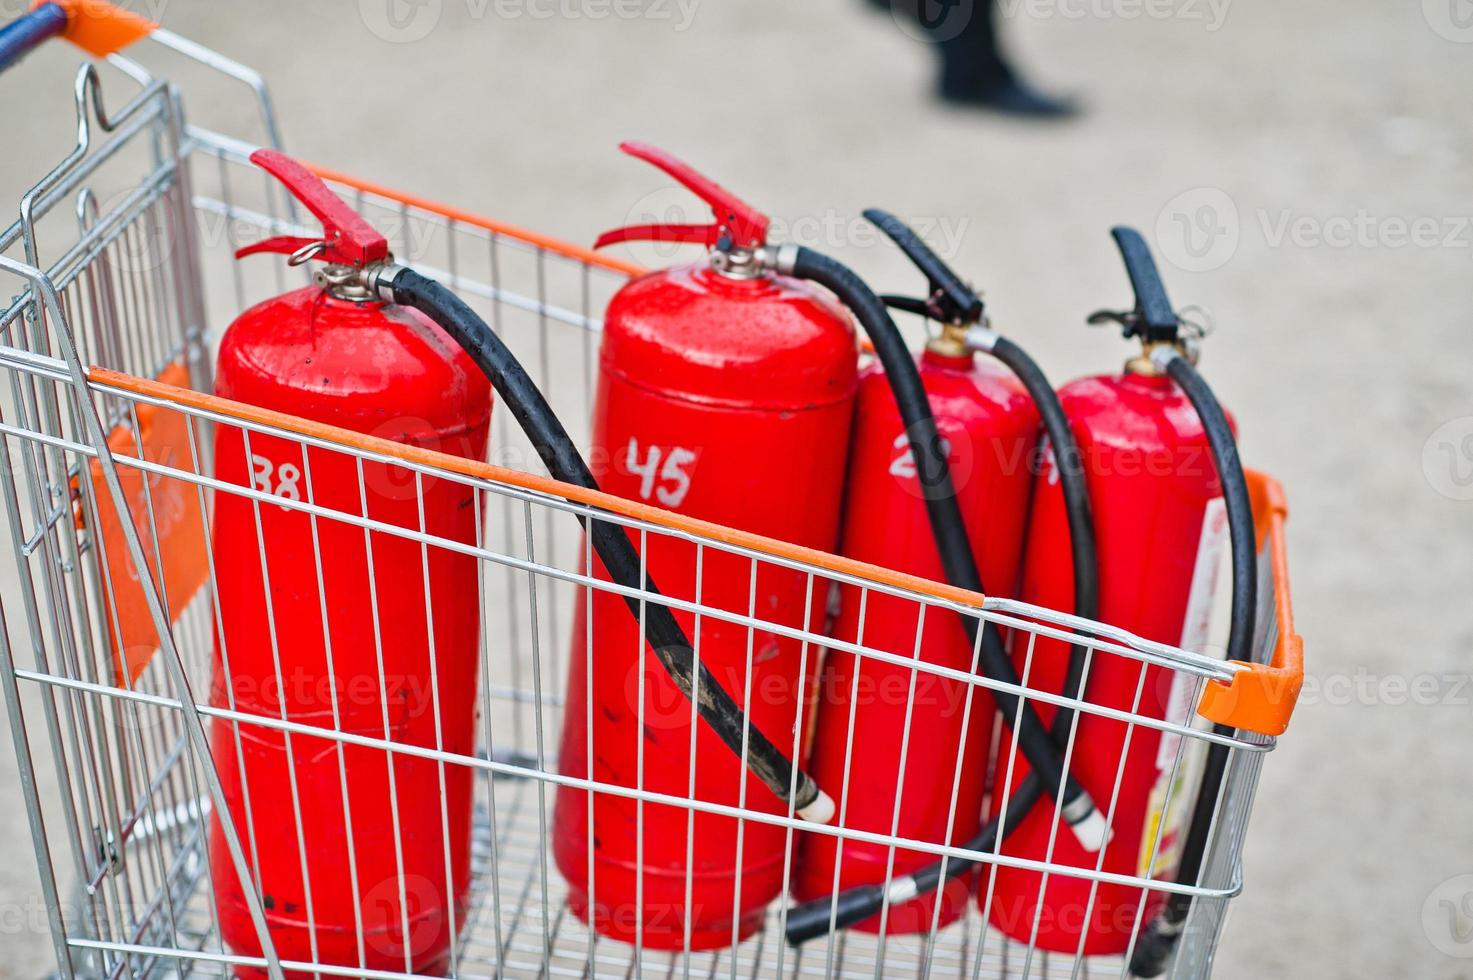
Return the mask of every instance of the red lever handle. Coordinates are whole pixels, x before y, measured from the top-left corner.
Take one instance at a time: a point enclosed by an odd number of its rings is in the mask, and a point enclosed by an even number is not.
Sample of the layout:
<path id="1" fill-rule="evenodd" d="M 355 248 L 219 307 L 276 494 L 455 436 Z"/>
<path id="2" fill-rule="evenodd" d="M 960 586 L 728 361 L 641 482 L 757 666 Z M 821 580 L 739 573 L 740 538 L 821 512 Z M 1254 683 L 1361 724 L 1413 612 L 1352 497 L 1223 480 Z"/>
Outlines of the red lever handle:
<path id="1" fill-rule="evenodd" d="M 236 258 L 261 253 L 302 254 L 302 259 L 317 258 L 333 264 L 361 266 L 386 260 L 389 256 L 388 241 L 328 187 L 324 181 L 297 160 L 275 150 L 257 149 L 249 159 L 280 181 L 323 226 L 323 236 L 319 239 L 286 236 L 267 239 L 237 250 Z M 319 247 L 308 255 L 310 246 Z"/>
<path id="2" fill-rule="evenodd" d="M 644 143 L 625 142 L 620 145 L 622 152 L 657 166 L 694 193 L 712 208 L 715 220 L 711 225 L 677 224 L 655 224 L 631 226 L 607 232 L 597 238 L 596 248 L 627 241 L 644 240 L 701 244 L 712 247 L 725 238 L 736 248 L 755 248 L 766 244 L 769 218 L 687 164 L 667 152 Z"/>

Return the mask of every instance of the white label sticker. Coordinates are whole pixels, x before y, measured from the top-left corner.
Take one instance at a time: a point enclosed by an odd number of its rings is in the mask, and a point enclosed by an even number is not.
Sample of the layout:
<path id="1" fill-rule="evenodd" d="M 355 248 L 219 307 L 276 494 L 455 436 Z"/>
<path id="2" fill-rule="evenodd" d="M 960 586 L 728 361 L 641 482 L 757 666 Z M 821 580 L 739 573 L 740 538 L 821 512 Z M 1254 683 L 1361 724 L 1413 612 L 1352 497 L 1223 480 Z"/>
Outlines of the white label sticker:
<path id="1" fill-rule="evenodd" d="M 1224 498 L 1216 497 L 1206 504 L 1179 647 L 1191 652 L 1202 653 L 1207 645 L 1213 601 L 1216 593 L 1220 563 L 1228 540 L 1228 526 Z M 1190 699 L 1196 684 L 1196 676 L 1184 671 L 1177 671 L 1173 679 L 1166 712 L 1166 720 L 1178 725 L 1185 724 L 1191 709 Z M 1158 749 L 1157 768 L 1163 770 L 1171 766 L 1176 755 L 1180 736 L 1171 732 L 1164 732 Z"/>
<path id="2" fill-rule="evenodd" d="M 1187 650 L 1200 653 L 1206 645 L 1212 604 L 1217 588 L 1218 573 L 1229 535 L 1229 530 L 1225 502 L 1221 496 L 1209 501 L 1206 505 L 1180 646 Z"/>
<path id="3" fill-rule="evenodd" d="M 1138 874 L 1166 878 L 1174 874 L 1184 840 L 1184 833 L 1204 755 L 1202 744 L 1192 744 L 1185 750 L 1173 784 L 1171 775 L 1182 739 L 1176 732 L 1163 732 L 1157 754 L 1158 777 L 1151 794 L 1139 858 Z M 1211 612 L 1217 588 L 1220 564 L 1229 538 L 1225 501 L 1219 496 L 1206 504 L 1179 646 L 1191 652 L 1202 653 L 1208 643 Z M 1197 677 L 1185 671 L 1175 672 L 1165 711 L 1165 720 L 1180 726 L 1188 724 Z"/>

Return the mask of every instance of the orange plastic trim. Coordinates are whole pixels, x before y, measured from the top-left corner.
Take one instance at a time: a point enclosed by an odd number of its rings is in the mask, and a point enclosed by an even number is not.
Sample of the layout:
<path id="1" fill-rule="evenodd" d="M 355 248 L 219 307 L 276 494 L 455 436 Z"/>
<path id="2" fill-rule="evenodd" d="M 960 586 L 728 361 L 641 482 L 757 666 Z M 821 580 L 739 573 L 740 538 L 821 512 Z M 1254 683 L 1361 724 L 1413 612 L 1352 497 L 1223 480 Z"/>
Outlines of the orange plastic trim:
<path id="1" fill-rule="evenodd" d="M 121 50 L 152 33 L 159 25 L 138 14 L 118 7 L 103 0 L 49 0 L 64 9 L 69 23 L 62 36 L 94 57 L 103 57 Z M 36 0 L 31 7 L 39 6 L 48 0 Z"/>
<path id="2" fill-rule="evenodd" d="M 196 489 L 181 481 L 145 481 L 146 474 L 136 468 L 120 467 L 119 475 L 128 514 L 142 540 L 148 574 L 167 596 L 169 621 L 176 622 L 197 593 L 208 581 L 209 569 L 204 530 L 207 525 Z M 96 533 L 106 546 L 97 552 L 111 586 L 112 605 L 106 621 L 114 657 L 115 683 L 122 688 L 135 683 L 161 644 L 141 584 L 141 570 L 135 566 L 124 538 L 122 519 L 107 490 L 98 461 L 91 464 L 99 526 Z M 145 403 L 137 408 L 138 440 L 129 424 L 120 425 L 109 434 L 108 446 L 118 456 L 146 459 L 187 470 L 194 465 L 184 414 Z M 161 384 L 188 386 L 191 378 L 184 362 L 175 360 L 159 376 Z"/>
<path id="3" fill-rule="evenodd" d="M 1290 594 L 1284 531 L 1288 508 L 1280 483 L 1260 472 L 1246 472 L 1253 504 L 1260 549 L 1267 548 L 1273 572 L 1275 613 L 1278 621 L 1278 640 L 1270 665 L 1249 664 L 1228 683 L 1213 681 L 1206 685 L 1198 709 L 1199 715 L 1216 723 L 1275 737 L 1286 731 L 1303 684 L 1303 641 L 1295 631 Z"/>
<path id="4" fill-rule="evenodd" d="M 831 572 L 854 576 L 886 586 L 918 592 L 935 598 L 980 608 L 985 595 L 713 523 L 547 478 L 379 438 L 167 384 L 93 366 L 88 373 L 90 381 L 110 387 L 346 445 L 350 447 L 561 498 L 672 529 L 789 560 L 806 563 Z"/>
<path id="5" fill-rule="evenodd" d="M 307 163 L 309 169 L 323 179 L 431 212 L 455 221 L 523 241 L 545 250 L 592 265 L 633 277 L 648 271 L 637 264 L 620 260 L 581 246 L 576 245 L 520 227 L 491 219 L 461 209 L 395 190 L 315 164 Z"/>

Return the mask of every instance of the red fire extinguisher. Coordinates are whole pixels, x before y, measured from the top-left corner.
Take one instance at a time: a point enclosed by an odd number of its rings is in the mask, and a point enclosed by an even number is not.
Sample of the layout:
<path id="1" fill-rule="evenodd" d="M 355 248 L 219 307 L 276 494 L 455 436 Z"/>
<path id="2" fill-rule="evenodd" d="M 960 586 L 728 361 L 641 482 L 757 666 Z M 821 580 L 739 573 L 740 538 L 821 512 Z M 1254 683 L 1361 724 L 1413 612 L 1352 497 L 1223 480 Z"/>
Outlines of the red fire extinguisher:
<path id="1" fill-rule="evenodd" d="M 873 661 L 856 670 L 851 657 L 831 660 L 851 686 L 825 678 L 824 695 L 839 701 L 825 703 L 814 766 L 843 752 L 828 725 L 846 726 L 852 709 L 855 727 L 877 723 L 890 737 L 855 738 L 854 758 L 862 768 L 860 788 L 850 803 L 871 831 L 990 852 L 1039 799 L 1054 805 L 1049 786 L 1036 770 L 1013 797 L 1008 817 L 979 827 L 984 768 L 990 749 L 991 725 L 978 728 L 965 706 L 966 688 L 917 673 L 916 692 L 892 701 L 910 672 L 897 673 Z M 961 391 L 974 399 L 980 391 L 1024 392 L 1049 444 L 1064 462 L 1059 471 L 1065 505 L 1075 613 L 1089 619 L 1098 612 L 1094 524 L 1073 434 L 1058 398 L 1042 369 L 1021 346 L 990 328 L 981 298 L 897 217 L 875 208 L 864 214 L 892 239 L 926 276 L 930 289 L 925 299 L 885 295 L 883 304 L 940 322 L 945 352 L 988 355 L 970 367 L 991 381 L 987 387 L 962 384 Z M 926 932 L 957 917 L 976 876 L 974 861 L 897 849 L 892 863 L 888 849 L 861 844 L 856 861 L 846 846 L 838 882 L 828 891 L 820 881 L 808 881 L 804 895 L 817 894 L 787 911 L 786 938 L 796 946 L 840 928 Z M 1031 490 L 1035 442 L 1001 428 L 991 439 L 955 454 L 956 479 L 967 507 L 956 521 L 946 521 L 927 557 L 948 546 L 958 533 L 967 556 L 979 556 L 988 576 L 1007 571 L 996 567 L 998 540 L 1020 543 L 1026 499 L 1009 508 L 1007 494 L 981 508 L 971 481 L 982 478 L 995 487 L 1017 477 Z M 904 655 L 976 670 L 986 649 L 984 635 L 964 647 L 922 634 L 920 645 Z M 1059 804 L 1073 835 L 1097 852 L 1107 832 L 1102 814 L 1079 806 L 1082 790 L 1072 806 L 1067 795 Z M 1071 647 L 1064 694 L 1079 698 L 1089 650 L 1078 643 Z M 912 562 L 916 553 L 909 537 L 899 535 L 876 547 L 879 560 Z M 907 608 L 894 621 L 871 619 L 880 634 L 914 639 L 916 614 Z M 1074 712 L 1058 711 L 1052 717 L 1045 737 L 1055 753 L 1066 746 Z M 811 878 L 810 859 L 833 876 L 834 850 L 805 840 L 803 877 Z M 958 386 L 901 360 L 886 363 L 927 378 L 927 401 Z M 859 690 L 862 675 L 868 692 L 881 690 L 877 674 L 892 681 L 890 697 L 880 700 Z M 964 405 L 983 418 L 992 418 L 1001 399 L 978 406 L 967 398 Z M 908 751 L 902 766 L 897 742 L 920 739 L 923 751 Z M 1003 669 L 995 677 L 1011 673 L 1012 663 L 998 642 Z M 951 691 L 951 697 L 925 697 L 920 691 Z M 994 700 L 977 693 L 973 709 Z M 993 718 L 1007 722 L 1009 712 L 1001 709 Z M 842 823 L 852 825 L 852 810 L 844 811 Z M 859 479 L 851 475 L 850 503 Z M 846 515 L 846 540 L 855 515 Z M 906 504 L 892 492 L 898 509 Z"/>
<path id="2" fill-rule="evenodd" d="M 980 827 L 985 773 L 994 718 L 993 701 L 982 688 L 834 649 L 825 664 L 810 772 L 821 785 L 845 790 L 838 799 L 839 823 L 848 829 L 962 846 Z M 949 290 L 938 272 L 926 301 L 885 300 L 946 324 L 918 358 L 918 371 L 947 449 L 969 545 L 988 588 L 1010 595 L 1017 583 L 1040 419 L 1032 399 L 1013 373 L 992 358 L 976 357 L 965 341 L 966 328 L 982 317 L 982 301 L 966 288 Z M 861 371 L 844 508 L 842 555 L 933 579 L 945 579 L 904 424 L 885 372 L 877 362 Z M 957 618 L 936 609 L 921 622 L 909 601 L 844 586 L 833 634 L 837 639 L 967 673 L 976 670 L 974 648 Z M 808 834 L 803 840 L 794 893 L 803 902 L 865 885 L 882 884 L 933 863 L 935 855 L 851 839 L 840 845 L 833 836 Z M 883 914 L 886 933 L 926 933 L 965 914 L 972 876 L 951 878 L 942 888 L 892 903 Z M 924 269 L 934 256 L 893 216 L 870 212 Z M 880 930 L 882 915 L 873 915 L 852 927 L 871 932 Z M 827 925 L 827 903 L 815 903 Z"/>
<path id="3" fill-rule="evenodd" d="M 696 243 L 712 249 L 706 260 L 641 276 L 616 294 L 606 313 L 593 431 L 595 456 L 611 461 L 598 483 L 609 492 L 826 551 L 834 547 L 856 379 L 856 340 L 851 318 L 826 292 L 765 269 L 755 254 L 765 248 L 768 218 L 661 150 L 628 142 L 621 149 L 664 170 L 711 206 L 717 219 L 709 226 L 642 226 L 606 233 L 597 245 L 640 239 Z M 576 913 L 606 935 L 656 948 L 718 948 L 737 941 L 759 928 L 764 908 L 782 889 L 789 831 L 782 827 L 563 786 L 554 809 L 554 851 Z M 706 723 L 692 724 L 692 707 L 651 656 L 641 657 L 640 625 L 617 594 L 597 590 L 577 603 L 559 764 L 564 775 L 783 815 L 789 810 Z M 810 692 L 818 651 L 793 639 L 675 610 L 700 662 L 739 700 L 753 729 L 797 759 L 800 704 Z M 753 564 L 751 559 L 659 534 L 641 542 L 647 570 L 666 593 L 739 615 L 819 631 L 824 599 L 801 572 Z M 608 581 L 603 563 L 595 557 L 593 575 Z"/>
<path id="4" fill-rule="evenodd" d="M 1080 447 L 1099 538 L 1099 620 L 1146 639 L 1200 651 L 1205 644 L 1218 564 L 1231 531 L 1234 548 L 1234 641 L 1251 643 L 1251 610 L 1252 575 L 1241 575 L 1240 537 L 1246 519 L 1249 570 L 1252 566 L 1251 514 L 1242 518 L 1237 479 L 1219 478 L 1231 424 L 1219 409 L 1204 416 L 1190 387 L 1197 346 L 1170 305 L 1143 240 L 1133 229 L 1114 230 L 1137 294 L 1133 312 L 1095 314 L 1090 322 L 1117 321 L 1145 347 L 1119 374 L 1080 379 L 1058 391 Z M 1071 771 L 1106 809 L 1113 803 L 1112 836 L 1101 856 L 1083 851 L 1067 833 L 1055 833 L 1053 807 L 1035 805 L 1000 846 L 1005 855 L 1104 873 L 1166 879 L 1176 871 L 1196 780 L 1189 767 L 1175 766 L 1180 737 L 1140 725 L 1127 737 L 1128 723 L 1081 711 L 1077 721 Z M 1068 954 L 1120 954 L 1128 948 L 1138 919 L 1152 916 L 1163 901 L 1161 892 L 1054 871 L 1045 882 L 1037 871 L 997 865 L 991 887 L 979 885 L 979 898 L 995 926 L 1016 939 Z M 1118 656 L 1095 654 L 1088 675 L 1088 703 L 1181 724 L 1190 716 L 1190 676 Z M 1064 505 L 1053 461 L 1047 461 L 1037 481 L 1023 572 L 1022 599 L 1054 610 L 1072 608 Z M 1062 641 L 1038 636 L 1032 657 L 1033 687 L 1057 691 L 1064 685 Z M 1021 757 L 1015 763 L 1013 784 L 993 799 L 1010 796 L 1030 770 Z M 997 770 L 1004 780 L 1012 745 L 1002 742 Z M 1172 773 L 1178 783 L 1166 808 Z"/>
<path id="5" fill-rule="evenodd" d="M 222 492 L 215 497 L 212 540 L 219 611 L 211 703 L 231 711 L 453 753 L 473 754 L 479 619 L 474 559 L 389 533 L 309 514 L 289 505 L 296 500 L 470 546 L 476 539 L 477 510 L 471 488 L 449 481 L 420 480 L 406 470 L 231 425 L 221 425 L 215 446 L 215 478 L 282 501 Z M 215 721 L 211 748 L 225 791 L 228 815 L 238 829 L 280 958 L 396 972 L 431 973 L 447 969 L 453 933 L 465 922 L 473 782 L 470 769 L 251 724 Z M 274 238 L 239 250 L 238 256 L 268 251 L 326 262 L 312 285 L 265 301 L 239 315 L 222 339 L 216 381 L 219 396 L 475 460 L 485 456 L 491 401 L 488 381 L 442 330 L 417 311 L 389 304 L 361 285 L 363 270 L 391 262 L 386 241 L 303 166 L 278 153 L 262 150 L 251 159 L 282 182 L 324 226 L 321 239 Z M 210 833 L 213 879 L 224 941 L 236 954 L 259 955 L 260 947 L 217 818 Z"/>

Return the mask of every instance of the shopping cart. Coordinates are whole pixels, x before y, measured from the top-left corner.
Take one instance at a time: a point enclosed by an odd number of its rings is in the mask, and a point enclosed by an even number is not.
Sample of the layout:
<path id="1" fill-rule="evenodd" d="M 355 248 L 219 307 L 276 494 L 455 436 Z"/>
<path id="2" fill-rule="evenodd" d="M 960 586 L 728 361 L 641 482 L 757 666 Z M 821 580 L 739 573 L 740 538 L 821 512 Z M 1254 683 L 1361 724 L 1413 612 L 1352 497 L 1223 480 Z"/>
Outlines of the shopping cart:
<path id="1" fill-rule="evenodd" d="M 569 910 L 548 844 L 552 794 L 559 784 L 766 823 L 796 835 L 820 832 L 983 863 L 979 890 L 989 888 L 989 870 L 1005 865 L 1190 895 L 1194 900 L 1171 975 L 1206 977 L 1229 903 L 1242 886 L 1240 858 L 1260 766 L 1291 713 L 1303 669 L 1286 586 L 1283 498 L 1271 478 L 1251 474 L 1260 549 L 1259 665 L 1231 664 L 1022 603 L 977 595 L 551 481 L 503 410 L 494 414 L 492 463 L 469 462 L 212 397 L 211 345 L 236 313 L 300 275 L 275 263 L 236 263 L 234 249 L 266 235 L 308 233 L 289 199 L 247 161 L 256 144 L 279 145 L 267 88 L 254 72 L 163 29 L 89 4 L 43 5 L 22 28 L 0 38 L 0 60 L 60 30 L 101 58 L 76 74 L 77 147 L 21 199 L 18 219 L 0 234 L 0 270 L 15 290 L 0 316 L 0 363 L 5 381 L 0 437 L 8 464 L 0 473 L 10 545 L 3 586 L 0 673 L 57 969 L 64 976 L 222 975 L 241 969 L 335 976 L 401 976 L 398 972 L 278 958 L 264 933 L 261 956 L 242 955 L 223 942 L 205 847 L 210 815 L 222 812 L 220 777 L 208 750 L 211 727 L 249 721 L 282 732 L 472 771 L 476 811 L 470 903 L 452 931 L 449 966 L 456 975 L 1123 976 L 1129 961 L 1045 952 L 1007 938 L 978 912 L 923 937 L 842 932 L 795 949 L 783 942 L 784 903 L 774 902 L 763 931 L 724 951 L 667 953 L 599 938 Z M 1137 877 L 889 836 L 808 825 L 795 818 L 563 776 L 554 757 L 573 604 L 610 584 L 590 577 L 577 516 L 622 524 L 642 546 L 665 536 L 693 544 L 696 558 L 717 553 L 803 576 L 811 596 L 842 583 L 901 602 L 916 616 L 962 614 L 1006 626 L 1028 647 L 1019 695 L 1163 732 L 1175 747 L 1171 782 L 1210 743 L 1229 749 L 1207 860 L 1193 885 L 1157 879 L 1160 831 Z M 223 493 L 309 514 L 315 525 L 333 522 L 474 557 L 482 600 L 478 751 L 471 755 L 234 711 L 208 698 L 215 625 L 214 572 L 221 562 L 260 557 L 212 554 L 207 515 Z M 580 445 L 587 446 L 600 309 L 637 267 L 518 228 L 320 168 L 319 174 L 390 238 L 396 258 L 446 283 L 480 311 L 527 366 Z M 226 426 L 394 470 L 413 485 L 449 480 L 470 488 L 485 518 L 474 547 L 315 504 L 311 492 L 288 494 L 220 482 L 209 473 L 210 442 Z M 1189 692 L 1198 717 L 1159 721 L 1027 687 L 1036 637 L 1087 642 L 1091 656 L 1161 666 Z M 259 132 L 243 139 L 186 123 L 182 91 L 119 50 L 145 38 L 240 84 L 259 112 Z M 805 657 L 836 647 L 923 673 L 945 669 L 823 636 L 821 623 L 790 624 L 667 598 L 671 605 L 800 642 Z M 297 798 L 270 826 L 233 826 L 238 840 L 268 833 L 300 841 L 301 808 L 334 803 Z M 233 868 L 262 913 L 248 859 Z M 951 671 L 952 679 L 990 689 L 1009 686 Z"/>

